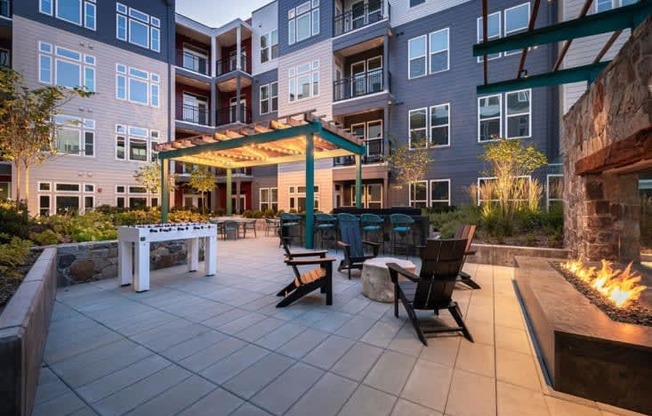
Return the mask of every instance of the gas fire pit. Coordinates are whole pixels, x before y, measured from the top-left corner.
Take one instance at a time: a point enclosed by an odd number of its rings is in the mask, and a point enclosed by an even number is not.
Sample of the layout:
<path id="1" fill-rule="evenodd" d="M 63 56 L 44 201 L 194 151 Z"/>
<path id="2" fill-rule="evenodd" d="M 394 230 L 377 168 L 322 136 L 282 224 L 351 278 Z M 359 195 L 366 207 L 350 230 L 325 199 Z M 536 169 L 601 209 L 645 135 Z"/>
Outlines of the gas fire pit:
<path id="1" fill-rule="evenodd" d="M 516 257 L 515 280 L 552 386 L 555 390 L 652 415 L 652 399 L 649 394 L 649 382 L 652 378 L 652 327 L 614 321 L 594 305 L 556 270 L 551 265 L 548 259 Z"/>

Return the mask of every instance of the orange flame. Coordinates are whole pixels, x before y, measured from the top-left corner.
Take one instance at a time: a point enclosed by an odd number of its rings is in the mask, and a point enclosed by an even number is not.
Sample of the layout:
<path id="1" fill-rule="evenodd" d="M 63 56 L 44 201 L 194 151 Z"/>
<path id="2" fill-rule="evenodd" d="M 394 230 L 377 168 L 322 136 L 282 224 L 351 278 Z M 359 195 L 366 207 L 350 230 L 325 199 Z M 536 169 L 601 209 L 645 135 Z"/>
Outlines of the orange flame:
<path id="1" fill-rule="evenodd" d="M 619 308 L 623 308 L 639 298 L 641 293 L 648 287 L 644 285 L 639 284 L 641 277 L 631 270 L 632 262 L 622 271 L 612 269 L 612 263 L 606 260 L 601 260 L 602 267 L 599 271 L 594 267 L 590 267 L 584 266 L 580 260 L 570 260 L 561 264 L 561 267 L 570 272 L 583 281 L 587 283 L 612 302 Z"/>

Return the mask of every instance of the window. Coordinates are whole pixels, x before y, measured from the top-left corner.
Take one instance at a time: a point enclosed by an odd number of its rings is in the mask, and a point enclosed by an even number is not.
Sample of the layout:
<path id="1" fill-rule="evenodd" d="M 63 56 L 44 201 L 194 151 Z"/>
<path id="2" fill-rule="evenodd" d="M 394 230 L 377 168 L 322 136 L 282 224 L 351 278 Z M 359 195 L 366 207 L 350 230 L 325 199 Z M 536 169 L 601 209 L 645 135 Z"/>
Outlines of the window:
<path id="1" fill-rule="evenodd" d="M 410 148 L 427 147 L 427 108 L 423 108 L 409 111 L 409 138 L 410 142 L 409 144 Z"/>
<path id="2" fill-rule="evenodd" d="M 504 34 L 507 36 L 527 30 L 529 24 L 530 14 L 530 3 L 525 3 L 505 10 L 504 26 Z M 503 52 L 505 56 L 508 56 L 520 53 L 521 49 L 517 50 Z"/>
<path id="3" fill-rule="evenodd" d="M 277 58 L 279 53 L 278 36 L 278 30 L 274 30 L 271 32 L 261 36 L 260 41 L 260 62 L 263 63 L 268 62 L 269 60 Z"/>
<path id="4" fill-rule="evenodd" d="M 487 40 L 493 40 L 501 37 L 501 11 L 487 15 Z M 477 19 L 477 37 L 478 43 L 483 42 L 484 31 L 483 30 L 483 18 L 481 17 Z M 501 53 L 496 53 L 488 55 L 488 59 L 493 59 L 500 58 Z M 478 62 L 483 62 L 484 56 L 478 57 Z"/>
<path id="5" fill-rule="evenodd" d="M 547 177 L 546 196 L 547 194 L 547 206 L 548 210 L 552 207 L 559 205 L 563 205 L 563 175 L 559 174 L 548 174 Z"/>
<path id="6" fill-rule="evenodd" d="M 116 125 L 116 159 L 143 162 L 152 161 L 156 159 L 157 153 L 153 146 L 158 143 L 159 137 L 159 132 L 145 128 L 130 126 Z"/>
<path id="7" fill-rule="evenodd" d="M 149 206 L 158 206 L 158 200 L 159 202 L 158 194 L 154 194 L 148 193 L 148 190 L 144 187 L 137 185 L 117 185 L 115 189 L 116 199 L 116 206 L 122 208 L 141 208 Z"/>
<path id="8" fill-rule="evenodd" d="M 613 5 L 614 0 L 596 0 L 595 7 L 596 13 L 598 13 L 610 10 L 614 8 L 614 3 Z"/>
<path id="9" fill-rule="evenodd" d="M 96 0 L 39 0 L 39 12 L 47 15 L 54 16 L 58 19 L 80 26 L 83 26 L 92 30 L 96 30 Z"/>
<path id="10" fill-rule="evenodd" d="M 409 3 L 409 7 L 414 7 L 421 4 L 425 3 L 425 0 L 410 0 Z"/>
<path id="11" fill-rule="evenodd" d="M 127 100 L 136 104 L 147 105 L 154 107 L 160 107 L 160 76 L 157 74 L 120 64 L 116 64 L 116 98 L 120 100 Z"/>
<path id="12" fill-rule="evenodd" d="M 278 110 L 278 82 L 273 82 L 273 83 L 260 86 L 260 113 L 261 115 L 279 111 Z"/>
<path id="13" fill-rule="evenodd" d="M 433 146 L 449 146 L 450 128 L 449 112 L 450 108 L 449 104 L 444 104 L 430 107 L 430 144 Z"/>
<path id="14" fill-rule="evenodd" d="M 424 108 L 409 111 L 409 126 L 410 148 L 446 146 L 450 145 L 450 104 L 442 104 Z"/>
<path id="15" fill-rule="evenodd" d="M 320 21 L 319 0 L 310 0 L 288 11 L 288 44 L 291 45 L 297 42 L 307 39 L 312 36 L 318 35 L 320 31 Z"/>
<path id="16" fill-rule="evenodd" d="M 43 42 L 39 42 L 39 82 L 69 88 L 78 88 L 82 87 L 91 92 L 95 92 L 95 57 L 91 55 L 85 55 L 79 52 L 47 43 Z"/>
<path id="17" fill-rule="evenodd" d="M 450 179 L 440 179 L 438 180 L 431 180 L 429 184 L 430 185 L 429 202 L 429 207 L 435 208 L 439 208 L 446 207 L 450 206 Z"/>
<path id="18" fill-rule="evenodd" d="M 58 126 L 56 136 L 56 147 L 58 153 L 94 157 L 95 121 L 91 119 L 83 119 L 76 117 L 61 115 L 55 116 L 55 124 Z"/>
<path id="19" fill-rule="evenodd" d="M 530 137 L 531 111 L 531 90 L 522 90 L 505 94 L 506 108 L 506 116 L 507 138 L 519 138 Z"/>
<path id="20" fill-rule="evenodd" d="M 492 95 L 478 98 L 478 124 L 479 128 L 478 139 L 481 142 L 493 140 L 501 136 L 502 132 L 501 95 Z"/>
<path id="21" fill-rule="evenodd" d="M 305 212 L 306 208 L 306 203 L 305 196 L 306 186 L 289 186 L 289 201 L 290 205 L 289 209 L 298 212 Z M 315 210 L 319 209 L 319 187 L 314 185 L 314 208 Z"/>
<path id="22" fill-rule="evenodd" d="M 259 209 L 263 211 L 270 209 L 277 213 L 278 209 L 278 189 L 275 187 L 271 188 L 260 188 Z"/>
<path id="23" fill-rule="evenodd" d="M 408 69 L 409 79 L 415 78 L 426 75 L 427 70 L 426 53 L 426 35 L 408 40 L 408 57 L 409 55 Z"/>
<path id="24" fill-rule="evenodd" d="M 155 52 L 160 52 L 160 41 L 161 37 L 160 30 L 160 20 L 157 18 L 120 3 L 116 3 L 116 38 Z"/>
<path id="25" fill-rule="evenodd" d="M 92 210 L 95 205 L 95 184 L 63 183 L 54 183 L 54 188 L 50 182 L 39 182 L 38 187 L 39 194 L 38 197 L 39 209 L 39 215 L 46 216 L 55 213 L 65 213 L 82 212 L 85 210 Z M 54 206 L 51 205 L 54 200 Z"/>
<path id="26" fill-rule="evenodd" d="M 409 188 L 409 196 L 410 206 L 416 208 L 423 208 L 427 207 L 428 189 L 428 181 L 423 180 L 421 181 L 417 181 L 411 184 Z"/>
<path id="27" fill-rule="evenodd" d="M 289 69 L 289 101 L 291 102 L 311 97 L 317 96 L 319 91 L 319 60 L 295 67 Z"/>
<path id="28" fill-rule="evenodd" d="M 430 74 L 445 71 L 449 69 L 449 29 L 447 28 L 429 34 L 429 56 Z"/>

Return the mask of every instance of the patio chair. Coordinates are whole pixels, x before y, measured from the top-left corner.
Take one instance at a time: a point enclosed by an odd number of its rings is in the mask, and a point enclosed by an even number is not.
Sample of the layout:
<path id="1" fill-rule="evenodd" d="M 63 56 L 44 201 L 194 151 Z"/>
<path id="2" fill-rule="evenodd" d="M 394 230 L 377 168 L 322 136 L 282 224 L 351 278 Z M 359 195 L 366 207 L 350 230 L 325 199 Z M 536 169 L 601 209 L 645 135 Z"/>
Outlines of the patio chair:
<path id="1" fill-rule="evenodd" d="M 302 232 L 301 217 L 298 215 L 290 213 L 282 213 L 280 219 L 280 235 L 282 239 L 288 237 L 293 239 L 298 236 L 301 245 L 302 239 Z M 293 235 L 293 230 L 295 230 L 294 232 L 299 234 L 297 235 Z"/>
<path id="2" fill-rule="evenodd" d="M 363 233 L 363 238 L 368 241 L 372 241 L 369 236 L 376 237 L 377 242 L 382 245 L 384 242 L 383 228 L 384 224 L 384 219 L 378 215 L 367 213 L 361 214 L 361 222 Z"/>
<path id="3" fill-rule="evenodd" d="M 299 275 L 289 284 L 282 289 L 277 295 L 285 297 L 275 306 L 279 308 L 286 306 L 315 290 L 320 288 L 320 292 L 326 295 L 326 305 L 332 305 L 332 263 L 336 260 L 333 258 L 318 257 L 318 258 L 286 259 L 285 263 L 290 266 L 296 271 L 299 266 L 314 265 L 320 266 Z"/>
<path id="4" fill-rule="evenodd" d="M 406 256 L 407 257 L 410 248 L 416 247 L 414 241 L 414 237 L 412 227 L 415 222 L 413 218 L 405 214 L 396 213 L 390 215 L 390 219 L 392 230 L 391 236 L 392 244 L 392 253 L 396 254 L 397 245 L 403 246 L 405 248 Z"/>
<path id="5" fill-rule="evenodd" d="M 467 241 L 464 256 L 460 270 L 459 276 L 461 282 L 473 289 L 481 289 L 481 287 L 478 283 L 474 281 L 470 275 L 462 270 L 467 256 L 471 255 L 475 255 L 476 251 L 470 250 L 476 229 L 476 225 L 460 225 L 456 231 L 454 238 L 457 239 L 466 239 Z"/>
<path id="6" fill-rule="evenodd" d="M 256 219 L 252 219 L 246 221 L 242 224 L 243 238 L 246 238 L 247 230 L 249 230 L 253 231 L 254 237 L 255 238 L 257 238 L 256 229 L 256 225 L 257 221 Z"/>
<path id="7" fill-rule="evenodd" d="M 265 235 L 266 237 L 273 236 L 277 235 L 279 230 L 280 224 L 280 220 L 275 218 L 265 218 Z"/>
<path id="8" fill-rule="evenodd" d="M 420 255 L 422 263 L 419 277 L 394 263 L 387 263 L 390 274 L 390 278 L 395 288 L 394 311 L 395 316 L 398 317 L 398 302 L 401 301 L 418 336 L 424 345 L 428 345 L 426 337 L 441 332 L 461 332 L 470 342 L 474 341 L 462 318 L 462 314 L 458 305 L 452 298 L 452 293 L 462 265 L 467 242 L 463 239 L 454 239 L 436 240 L 428 240 L 426 247 L 422 249 Z M 440 309 L 446 309 L 450 312 L 458 326 L 454 327 L 447 326 L 439 321 L 427 322 L 418 318 L 414 310 L 433 310 L 437 316 Z M 398 281 L 398 275 L 404 276 L 410 281 Z"/>
<path id="9" fill-rule="evenodd" d="M 326 256 L 327 250 L 310 250 L 292 251 L 289 246 L 290 238 L 286 237 L 287 238 L 281 238 L 281 244 L 285 252 L 285 260 L 289 261 L 302 259 L 308 257 L 312 257 L 325 258 Z M 295 277 L 295 279 L 300 277 L 301 273 L 298 268 L 296 264 L 287 264 L 292 267 Z M 284 290 L 281 290 L 276 296 L 284 296 L 285 294 Z"/>
<path id="10" fill-rule="evenodd" d="M 336 217 L 328 214 L 322 213 L 315 213 L 314 220 L 314 234 L 319 237 L 321 249 L 324 247 L 324 240 L 328 240 L 334 242 L 336 239 L 336 227 L 337 221 Z"/>
<path id="11" fill-rule="evenodd" d="M 223 240 L 224 239 L 225 240 L 230 237 L 228 236 L 232 234 L 234 239 L 237 240 L 239 236 L 239 225 L 237 221 L 231 220 L 227 220 L 222 223 Z"/>
<path id="12" fill-rule="evenodd" d="M 338 267 L 338 272 L 344 270 L 348 270 L 348 278 L 351 279 L 351 269 L 357 269 L 361 270 L 363 265 L 364 261 L 378 256 L 380 244 L 362 240 L 359 219 L 351 214 L 338 214 L 338 220 L 340 235 L 340 240 L 337 245 L 342 248 L 344 253 L 344 258 L 340 263 Z M 370 246 L 373 254 L 365 254 L 364 249 L 364 245 Z"/>

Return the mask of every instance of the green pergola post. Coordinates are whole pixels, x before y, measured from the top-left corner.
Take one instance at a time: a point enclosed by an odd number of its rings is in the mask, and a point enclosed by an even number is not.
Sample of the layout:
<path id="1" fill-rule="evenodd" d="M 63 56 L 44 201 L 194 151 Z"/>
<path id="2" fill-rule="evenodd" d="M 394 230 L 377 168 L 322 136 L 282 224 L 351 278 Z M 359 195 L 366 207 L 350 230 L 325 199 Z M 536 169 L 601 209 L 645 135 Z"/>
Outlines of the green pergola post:
<path id="1" fill-rule="evenodd" d="M 355 187 L 356 203 L 356 208 L 362 208 L 362 172 L 361 155 L 357 154 L 355 155 L 356 175 L 356 183 Z"/>
<path id="2" fill-rule="evenodd" d="M 161 193 L 161 223 L 168 223 L 169 197 L 168 183 L 168 179 L 169 159 L 163 159 L 160 161 L 161 165 L 161 187 L 160 185 Z"/>
<path id="3" fill-rule="evenodd" d="M 232 170 L 233 169 L 229 168 L 225 171 L 227 172 L 226 179 L 226 215 L 230 216 L 233 212 L 232 207 Z"/>
<path id="4" fill-rule="evenodd" d="M 314 172 L 315 168 L 314 157 L 314 139 L 313 134 L 306 135 L 306 166 L 305 170 L 306 174 L 306 202 L 305 225 L 305 248 L 312 249 L 314 245 L 313 238 L 314 212 Z"/>

